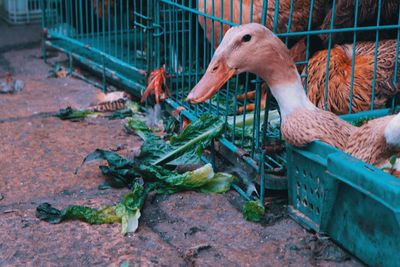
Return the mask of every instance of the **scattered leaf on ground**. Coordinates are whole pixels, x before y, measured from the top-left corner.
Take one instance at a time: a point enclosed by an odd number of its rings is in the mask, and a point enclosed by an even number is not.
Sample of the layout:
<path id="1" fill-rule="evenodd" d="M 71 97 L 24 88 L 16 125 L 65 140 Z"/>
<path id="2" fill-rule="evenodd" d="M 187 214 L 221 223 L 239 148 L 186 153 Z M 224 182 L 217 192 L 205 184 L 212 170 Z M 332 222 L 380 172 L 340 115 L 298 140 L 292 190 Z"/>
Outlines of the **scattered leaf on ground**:
<path id="1" fill-rule="evenodd" d="M 88 110 L 75 110 L 70 107 L 65 108 L 67 109 L 60 109 L 58 113 L 55 116 L 63 120 L 77 120 L 82 119 L 91 115 L 95 115 L 98 113 Z"/>
<path id="2" fill-rule="evenodd" d="M 243 214 L 245 219 L 249 221 L 258 222 L 260 222 L 264 216 L 265 214 L 265 208 L 261 205 L 259 201 L 249 201 L 247 202 L 246 202 L 243 208 Z"/>
<path id="3" fill-rule="evenodd" d="M 140 215 L 140 210 L 149 191 L 153 189 L 154 184 L 150 184 L 145 188 L 139 184 L 135 184 L 133 191 L 125 195 L 119 204 L 112 206 L 106 206 L 100 209 L 96 209 L 84 206 L 71 205 L 61 211 L 53 207 L 48 203 L 44 203 L 38 206 L 36 210 L 36 215 L 39 219 L 44 220 L 50 223 L 57 224 L 66 220 L 80 220 L 92 224 L 103 224 L 122 223 L 122 235 L 131 232 L 135 232 L 138 226 L 138 222 Z"/>

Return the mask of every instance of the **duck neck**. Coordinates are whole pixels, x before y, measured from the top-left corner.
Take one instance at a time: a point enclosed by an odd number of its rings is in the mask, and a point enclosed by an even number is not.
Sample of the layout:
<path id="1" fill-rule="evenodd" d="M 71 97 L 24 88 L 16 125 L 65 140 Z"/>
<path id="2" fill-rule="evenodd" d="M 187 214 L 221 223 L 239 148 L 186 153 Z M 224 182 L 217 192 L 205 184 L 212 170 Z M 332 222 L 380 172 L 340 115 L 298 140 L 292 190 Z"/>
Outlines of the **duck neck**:
<path id="1" fill-rule="evenodd" d="M 301 82 L 300 77 L 295 69 L 293 70 L 297 73 L 291 73 L 284 79 L 279 79 L 279 83 L 275 78 L 271 76 L 271 72 L 263 73 L 266 74 L 261 76 L 267 83 L 270 89 L 272 94 L 278 103 L 281 112 L 282 118 L 292 113 L 297 109 L 304 108 L 310 110 L 316 109 L 316 107 L 308 98 L 305 92 Z"/>

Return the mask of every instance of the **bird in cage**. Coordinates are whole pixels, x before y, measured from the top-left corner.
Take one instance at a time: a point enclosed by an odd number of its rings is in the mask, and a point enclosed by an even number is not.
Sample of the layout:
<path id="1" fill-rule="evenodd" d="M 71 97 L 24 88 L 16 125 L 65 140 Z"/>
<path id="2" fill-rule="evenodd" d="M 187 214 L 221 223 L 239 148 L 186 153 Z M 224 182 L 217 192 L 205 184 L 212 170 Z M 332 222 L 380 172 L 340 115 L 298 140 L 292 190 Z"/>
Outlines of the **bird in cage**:
<path id="1" fill-rule="evenodd" d="M 350 136 L 344 151 L 349 154 L 357 158 L 375 166 L 397 177 L 400 177 L 400 113 L 398 114 L 372 120 L 365 123 L 354 131 Z"/>
<path id="2" fill-rule="evenodd" d="M 355 0 L 337 0 L 334 7 L 332 0 L 327 3 L 325 17 L 321 24 L 312 28 L 314 30 L 324 30 L 337 29 L 369 27 L 377 27 L 377 30 L 364 30 L 338 31 L 330 33 L 316 34 L 311 34 L 308 38 L 304 37 L 291 47 L 291 53 L 295 61 L 306 61 L 306 56 L 307 44 L 308 42 L 308 54 L 310 59 L 316 52 L 329 48 L 329 45 L 333 47 L 338 44 L 345 44 L 363 41 L 370 41 L 392 39 L 396 39 L 398 32 L 398 27 L 386 29 L 380 29 L 379 26 L 395 26 L 399 23 L 400 1 L 396 0 L 384 0 L 378 1 L 362 0 L 358 0 L 358 7 Z M 302 72 L 304 65 L 297 65 L 300 73 Z M 334 16 L 333 23 L 331 23 L 332 17 L 332 12 Z M 357 17 L 357 24 L 354 23 Z M 378 12 L 379 14 L 379 22 L 378 19 Z"/>
<path id="3" fill-rule="evenodd" d="M 298 72 L 287 48 L 272 32 L 262 25 L 254 23 L 231 28 L 226 34 L 216 51 L 205 74 L 188 95 L 187 102 L 194 104 L 201 103 L 209 99 L 220 90 L 224 83 L 234 75 L 244 72 L 254 73 L 262 77 L 266 82 L 279 105 L 282 117 L 281 132 L 286 142 L 297 147 L 303 147 L 315 140 L 319 140 L 349 153 L 368 163 L 375 164 L 379 167 L 380 162 L 387 160 L 395 164 L 396 160 L 391 160 L 389 155 L 397 155 L 400 151 L 400 115 L 386 117 L 379 119 L 373 120 L 358 128 L 343 120 L 333 113 L 319 108 L 310 101 L 305 92 Z M 377 148 L 381 144 L 387 144 L 371 159 L 364 157 L 364 149 L 369 146 Z M 359 136 L 367 132 L 371 135 L 375 135 L 373 139 L 361 139 Z M 371 155 L 377 151 L 371 150 L 366 154 Z M 390 172 L 396 174 L 395 170 Z"/>
<path id="4" fill-rule="evenodd" d="M 331 49 L 330 56 L 328 74 L 328 82 L 326 73 L 327 67 L 328 50 L 323 50 L 316 53 L 308 62 L 308 78 L 303 78 L 303 84 L 307 86 L 307 94 L 310 100 L 319 108 L 324 108 L 336 114 L 343 114 L 352 113 L 370 110 L 372 106 L 376 109 L 384 108 L 400 91 L 400 83 L 394 83 L 396 77 L 400 78 L 400 68 L 396 70 L 395 65 L 398 60 L 396 57 L 397 40 L 383 40 L 378 43 L 377 52 L 375 56 L 375 42 L 358 42 L 353 50 L 353 44 L 338 45 Z M 326 97 L 326 82 L 328 94 Z M 376 65 L 376 72 L 374 76 L 375 63 Z M 303 74 L 306 75 L 306 70 L 303 70 Z M 325 104 L 325 97 L 327 101 Z"/>
<path id="5" fill-rule="evenodd" d="M 383 0 L 379 1 L 363 0 L 358 0 L 358 7 L 355 0 L 336 0 L 335 6 L 332 6 L 332 0 L 328 4 L 329 8 L 323 21 L 317 29 L 326 30 L 331 29 L 331 24 L 333 29 L 372 26 L 397 25 L 399 20 L 400 1 L 396 0 Z M 333 47 L 336 44 L 343 44 L 353 42 L 354 32 L 352 31 L 345 31 L 343 32 L 335 32 L 328 34 L 313 35 L 311 38 L 320 38 L 323 48 L 328 48 L 329 41 Z M 377 30 L 372 30 L 356 32 L 356 37 L 357 41 L 368 41 L 375 40 L 377 37 L 382 40 L 387 39 L 392 39 L 396 37 L 398 30 L 396 29 L 379 29 L 379 32 L 377 36 Z M 322 48 L 320 47 L 313 50 L 319 50 Z M 332 12 L 334 16 L 332 22 Z M 355 24 L 355 19 L 357 19 L 357 24 Z M 318 43 L 318 41 L 313 41 L 314 43 Z"/>
<path id="6" fill-rule="evenodd" d="M 288 143 L 301 147 L 315 140 L 321 140 L 337 148 L 344 149 L 347 139 L 354 127 L 330 112 L 319 109 L 309 100 L 302 85 L 301 80 L 294 63 L 285 44 L 268 29 L 260 24 L 252 23 L 232 28 L 227 32 L 215 53 L 206 72 L 197 85 L 192 89 L 187 98 L 188 102 L 194 104 L 201 103 L 209 99 L 220 90 L 224 83 L 234 75 L 244 72 L 249 72 L 260 76 L 265 80 L 273 95 L 276 99 L 280 108 L 282 119 L 281 131 L 283 136 Z"/>
<path id="7" fill-rule="evenodd" d="M 268 29 L 273 30 L 277 33 L 298 32 L 307 31 L 309 26 L 312 28 L 321 24 L 327 12 L 327 8 L 328 0 L 315 0 L 312 9 L 311 25 L 309 25 L 310 17 L 310 6 L 311 2 L 307 0 L 294 1 L 284 0 L 278 2 L 274 0 L 269 1 L 257 0 L 238 0 L 228 1 L 198 0 L 198 10 L 212 16 L 237 24 L 253 22 L 260 23 L 262 22 L 263 11 L 265 10 L 264 4 L 267 3 L 265 18 L 265 25 Z M 230 25 L 217 22 L 200 15 L 198 19 L 200 24 L 205 31 L 208 41 L 214 44 L 214 48 L 218 46 L 222 37 L 230 27 Z M 248 77 L 241 75 L 239 78 L 240 83 L 250 87 L 250 92 L 246 94 L 242 94 L 237 97 L 239 101 L 255 99 L 256 94 L 254 88 L 251 84 L 245 84 L 247 80 L 254 80 L 256 77 L 252 75 Z M 238 113 L 241 113 L 254 110 L 257 106 L 253 103 L 249 103 L 238 108 Z M 265 108 L 266 88 L 265 84 L 261 86 L 261 97 L 260 108 Z M 293 36 L 287 39 L 288 46 L 292 47 L 300 37 Z"/>
<path id="8" fill-rule="evenodd" d="M 305 31 L 309 28 L 310 10 L 311 1 L 307 0 L 299 0 L 295 1 L 287 0 L 280 0 L 279 2 L 275 0 L 266 1 L 262 0 L 239 0 L 225 1 L 203 0 L 198 0 L 198 11 L 217 18 L 237 24 L 243 24 L 251 22 L 260 23 L 262 22 L 263 11 L 265 10 L 264 4 L 267 3 L 265 18 L 265 26 L 271 30 L 276 29 L 276 33 L 299 32 Z M 218 21 L 214 21 L 204 16 L 199 15 L 198 19 L 200 24 L 206 31 L 206 35 L 209 42 L 213 42 L 215 48 L 218 46 L 222 37 L 231 26 L 225 23 L 221 25 Z M 326 14 L 326 8 L 329 0 L 313 0 L 314 4 L 312 10 L 311 27 L 317 26 L 321 24 Z M 290 37 L 290 41 L 299 39 L 299 37 Z"/>

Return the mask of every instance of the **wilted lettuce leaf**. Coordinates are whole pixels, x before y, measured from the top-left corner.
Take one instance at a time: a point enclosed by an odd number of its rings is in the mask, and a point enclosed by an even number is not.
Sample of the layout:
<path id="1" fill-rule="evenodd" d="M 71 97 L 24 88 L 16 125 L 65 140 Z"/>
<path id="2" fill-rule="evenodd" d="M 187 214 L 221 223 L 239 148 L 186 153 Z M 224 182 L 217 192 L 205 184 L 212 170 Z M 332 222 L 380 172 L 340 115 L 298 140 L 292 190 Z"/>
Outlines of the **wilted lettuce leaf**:
<path id="1" fill-rule="evenodd" d="M 63 120 L 75 120 L 82 119 L 90 115 L 94 115 L 97 114 L 96 112 L 88 110 L 75 110 L 70 107 L 65 108 L 67 109 L 60 109 L 58 113 L 55 116 Z"/>
<path id="2" fill-rule="evenodd" d="M 118 119 L 123 119 L 128 117 L 132 117 L 134 114 L 134 112 L 130 109 L 122 109 L 114 112 L 109 115 L 106 116 L 107 118 L 111 120 Z"/>
<path id="3" fill-rule="evenodd" d="M 137 102 L 131 100 L 127 100 L 125 104 L 126 108 L 131 110 L 136 113 L 140 112 L 140 104 Z"/>
<path id="4" fill-rule="evenodd" d="M 141 171 L 143 179 L 152 179 L 156 178 L 164 183 L 166 188 L 168 189 L 170 193 L 185 190 L 193 190 L 198 188 L 204 185 L 211 180 L 214 176 L 214 172 L 210 163 L 198 169 L 180 174 L 175 171 L 170 171 L 160 166 L 142 166 L 142 171 Z"/>
<path id="5" fill-rule="evenodd" d="M 101 187 L 105 188 L 109 186 L 117 188 L 129 187 L 135 177 L 140 175 L 135 171 L 134 166 L 134 161 L 129 160 L 125 158 L 114 152 L 100 149 L 96 149 L 96 150 L 88 155 L 83 161 L 82 165 L 93 161 L 106 160 L 109 166 L 101 165 L 99 167 L 103 175 L 107 178 L 105 183 Z"/>
<path id="6" fill-rule="evenodd" d="M 224 129 L 225 124 L 217 117 L 206 114 L 204 115 L 194 122 L 188 125 L 181 134 L 171 137 L 170 142 L 174 149 L 172 152 L 167 153 L 162 157 L 152 163 L 155 165 L 166 163 L 175 159 L 175 165 L 195 163 L 195 161 L 185 159 L 178 162 L 177 163 L 176 159 L 182 155 L 187 153 L 193 157 L 197 157 L 199 161 L 201 155 L 206 147 L 210 145 L 212 139 L 219 137 L 222 133 Z"/>
<path id="7" fill-rule="evenodd" d="M 203 186 L 199 188 L 198 192 L 199 191 L 203 193 L 224 193 L 230 190 L 232 182 L 236 177 L 230 174 L 226 173 L 216 173 L 212 179 Z"/>
<path id="8" fill-rule="evenodd" d="M 261 205 L 259 201 L 249 201 L 247 202 L 246 202 L 243 208 L 243 214 L 245 219 L 251 221 L 256 222 L 260 222 L 264 216 L 265 212 L 265 208 Z"/>
<path id="9" fill-rule="evenodd" d="M 189 164 L 198 163 L 202 154 L 204 149 L 211 143 L 211 140 L 220 136 L 224 128 L 224 123 L 217 117 L 209 115 L 205 115 L 189 125 L 182 133 L 176 136 L 172 136 L 169 143 L 154 135 L 148 128 L 146 129 L 145 123 L 137 119 L 129 120 L 127 127 L 128 127 L 136 132 L 144 141 L 144 142 L 141 148 L 141 152 L 137 159 L 145 163 L 148 163 L 154 165 L 162 165 L 166 164 L 175 166 Z"/>
<path id="10" fill-rule="evenodd" d="M 197 169 L 180 174 L 177 172 L 168 170 L 159 166 L 142 166 L 142 174 L 145 179 L 157 178 L 159 181 L 163 182 L 158 191 L 160 193 L 164 193 L 169 194 L 186 190 L 193 190 L 205 193 L 222 193 L 227 192 L 230 188 L 232 183 L 235 178 L 234 176 L 226 173 L 217 173 L 215 174 L 211 164 L 207 164 Z"/>
<path id="11" fill-rule="evenodd" d="M 44 203 L 38 206 L 36 212 L 36 216 L 40 219 L 51 223 L 56 224 L 66 220 L 80 220 L 92 224 L 107 224 L 121 222 L 122 224 L 122 233 L 124 234 L 136 231 L 138 224 L 138 220 L 140 216 L 140 210 L 149 191 L 154 189 L 156 185 L 152 183 L 145 188 L 139 184 L 135 184 L 133 191 L 125 195 L 120 203 L 114 206 L 107 206 L 100 209 L 96 209 L 84 206 L 73 205 L 69 206 L 62 211 L 52 207 L 49 203 Z"/>
<path id="12" fill-rule="evenodd" d="M 58 113 L 55 116 L 63 120 L 75 120 L 82 119 L 88 116 L 93 115 L 97 115 L 101 113 L 90 110 L 77 110 L 70 108 L 72 107 L 68 107 L 65 109 L 60 109 Z M 140 107 L 139 104 L 133 101 L 127 101 L 126 104 L 126 109 L 118 110 L 109 115 L 106 116 L 107 118 L 112 119 L 121 119 L 134 116 L 135 114 L 139 112 Z"/>

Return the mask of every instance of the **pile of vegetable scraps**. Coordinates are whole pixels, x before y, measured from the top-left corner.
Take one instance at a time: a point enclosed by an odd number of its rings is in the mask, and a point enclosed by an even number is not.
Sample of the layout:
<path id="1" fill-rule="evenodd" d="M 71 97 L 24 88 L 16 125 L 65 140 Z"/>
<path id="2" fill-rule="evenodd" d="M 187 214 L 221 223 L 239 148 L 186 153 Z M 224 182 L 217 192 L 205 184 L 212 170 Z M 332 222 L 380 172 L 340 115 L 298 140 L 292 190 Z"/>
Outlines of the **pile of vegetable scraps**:
<path id="1" fill-rule="evenodd" d="M 144 141 L 141 147 L 140 154 L 133 159 L 128 159 L 112 151 L 98 149 L 88 155 L 83 161 L 82 165 L 95 161 L 104 161 L 108 163 L 99 167 L 105 178 L 105 182 L 99 186 L 100 189 L 129 187 L 131 191 L 123 197 L 120 203 L 113 206 L 107 206 L 100 209 L 94 209 L 89 207 L 73 205 L 61 210 L 56 209 L 46 202 L 37 207 L 36 217 L 54 224 L 61 223 L 62 221 L 75 219 L 84 221 L 91 224 L 122 223 L 122 233 L 135 232 L 139 224 L 140 212 L 147 196 L 151 191 L 160 194 L 170 194 L 187 190 L 192 190 L 205 193 L 223 193 L 228 191 L 235 178 L 233 175 L 225 173 L 215 173 L 211 164 L 203 164 L 201 159 L 204 149 L 210 145 L 213 139 L 219 137 L 222 133 L 225 125 L 219 118 L 208 115 L 204 115 L 184 129 L 179 135 L 171 134 L 166 140 L 154 134 L 146 124 L 144 116 L 135 116 L 129 119 L 125 126 L 129 130 L 140 136 Z"/>

